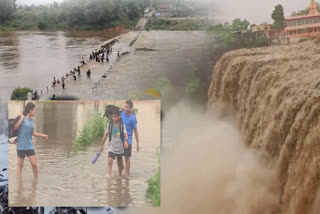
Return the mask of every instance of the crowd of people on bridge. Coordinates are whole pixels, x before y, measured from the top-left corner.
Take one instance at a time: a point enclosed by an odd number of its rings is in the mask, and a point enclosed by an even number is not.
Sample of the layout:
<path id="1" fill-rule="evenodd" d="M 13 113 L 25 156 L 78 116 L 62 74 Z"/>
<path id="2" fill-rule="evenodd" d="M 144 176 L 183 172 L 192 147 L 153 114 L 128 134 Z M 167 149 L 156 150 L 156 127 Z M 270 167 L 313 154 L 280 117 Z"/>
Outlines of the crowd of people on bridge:
<path id="1" fill-rule="evenodd" d="M 79 79 L 81 75 L 81 69 L 79 69 L 87 64 L 88 63 L 84 60 L 83 56 L 80 62 L 80 64 L 75 67 L 69 72 L 60 78 L 56 79 L 57 78 L 53 76 L 52 87 L 54 87 L 59 84 L 60 85 L 61 83 L 62 89 L 65 89 L 66 85 L 65 80 L 66 79 L 70 76 L 72 76 L 73 80 L 76 81 L 78 76 Z M 108 46 L 108 47 L 97 49 L 91 52 L 89 56 L 89 61 L 101 62 L 102 63 L 103 63 L 105 59 L 108 64 L 109 62 L 109 56 L 112 52 L 113 51 L 112 46 Z M 90 69 L 89 68 L 86 72 L 87 78 L 90 78 L 92 73 Z M 118 50 L 117 55 L 118 59 L 120 57 L 120 53 Z M 107 74 L 106 73 L 100 78 L 106 78 Z M 47 93 L 48 91 L 48 86 L 47 88 Z M 112 65 L 111 68 L 109 69 L 112 69 Z"/>
<path id="2" fill-rule="evenodd" d="M 98 50 L 92 51 L 93 52 L 89 55 L 89 59 L 90 61 L 95 60 L 97 62 L 101 62 L 103 63 L 105 59 L 108 64 L 109 62 L 109 54 L 112 53 L 112 47 L 107 47 L 109 48 L 102 48 Z"/>

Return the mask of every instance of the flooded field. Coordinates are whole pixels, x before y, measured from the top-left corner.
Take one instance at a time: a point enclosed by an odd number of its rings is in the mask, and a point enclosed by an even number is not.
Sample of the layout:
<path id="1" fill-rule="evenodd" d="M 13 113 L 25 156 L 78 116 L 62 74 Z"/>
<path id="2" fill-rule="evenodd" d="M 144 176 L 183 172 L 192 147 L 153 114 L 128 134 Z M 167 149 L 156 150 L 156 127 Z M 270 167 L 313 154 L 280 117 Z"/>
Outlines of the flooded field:
<path id="1" fill-rule="evenodd" d="M 106 102 L 56 102 L 36 102 L 37 113 L 34 119 L 35 130 L 50 135 L 47 141 L 37 138 L 32 138 L 38 162 L 39 180 L 33 180 L 31 166 L 26 158 L 22 174 L 22 184 L 15 179 L 16 171 L 16 145 L 9 145 L 9 206 L 16 206 L 105 206 L 135 206 L 139 207 L 148 206 L 145 199 L 145 194 L 147 186 L 146 180 L 150 177 L 158 165 L 157 154 L 160 147 L 160 101 L 134 101 L 134 108 L 138 109 L 137 118 L 140 143 L 140 151 L 136 153 L 135 140 L 133 136 L 133 142 L 131 164 L 131 173 L 130 177 L 118 176 L 118 171 L 114 163 L 111 179 L 106 180 L 107 160 L 107 145 L 96 164 L 92 166 L 91 161 L 99 149 L 100 139 L 76 153 L 72 149 L 73 141 L 86 122 L 97 112 L 103 113 Z M 23 102 L 10 102 L 9 118 L 13 117 L 23 110 Z M 109 100 L 109 104 L 117 103 Z"/>

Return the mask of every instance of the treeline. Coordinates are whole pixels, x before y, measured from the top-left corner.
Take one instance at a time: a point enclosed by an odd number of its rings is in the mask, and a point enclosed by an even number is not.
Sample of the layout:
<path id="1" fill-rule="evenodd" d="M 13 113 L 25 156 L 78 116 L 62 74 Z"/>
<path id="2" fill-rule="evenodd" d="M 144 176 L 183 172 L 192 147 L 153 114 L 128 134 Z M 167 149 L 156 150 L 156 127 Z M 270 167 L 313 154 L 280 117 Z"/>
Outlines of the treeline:
<path id="1" fill-rule="evenodd" d="M 146 30 L 192 30 L 190 31 L 197 30 L 207 30 L 212 29 L 216 26 L 220 26 L 220 24 L 216 24 L 216 22 L 207 18 L 196 18 L 174 19 L 156 18 L 152 18 L 147 22 L 146 26 Z M 227 23 L 225 24 L 226 28 L 230 33 L 233 32 L 238 31 L 247 30 L 250 24 L 248 20 L 244 19 L 244 20 L 239 19 L 234 19 L 231 24 Z"/>
<path id="2" fill-rule="evenodd" d="M 81 29 L 85 30 L 96 29 L 103 29 L 124 24 L 128 27 L 134 26 L 140 17 L 144 15 L 144 8 L 149 6 L 150 2 L 149 0 L 66 0 L 61 3 L 54 2 L 53 4 L 36 6 L 17 6 L 16 0 L 0 0 L 0 25 L 2 29 L 17 29 L 21 30 L 38 29 Z"/>

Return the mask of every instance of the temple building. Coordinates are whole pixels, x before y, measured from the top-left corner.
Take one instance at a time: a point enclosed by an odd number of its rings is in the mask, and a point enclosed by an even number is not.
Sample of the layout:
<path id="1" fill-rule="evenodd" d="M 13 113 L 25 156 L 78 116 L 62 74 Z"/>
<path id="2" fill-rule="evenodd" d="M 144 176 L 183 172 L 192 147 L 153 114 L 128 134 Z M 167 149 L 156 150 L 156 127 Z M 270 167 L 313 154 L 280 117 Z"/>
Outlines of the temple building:
<path id="1" fill-rule="evenodd" d="M 317 5 L 315 1 L 316 0 L 310 0 L 309 10 L 309 14 L 300 16 L 293 16 L 286 18 L 286 25 L 285 30 L 286 36 L 290 38 L 297 37 L 304 37 L 319 36 L 320 34 L 320 14 L 318 11 Z"/>

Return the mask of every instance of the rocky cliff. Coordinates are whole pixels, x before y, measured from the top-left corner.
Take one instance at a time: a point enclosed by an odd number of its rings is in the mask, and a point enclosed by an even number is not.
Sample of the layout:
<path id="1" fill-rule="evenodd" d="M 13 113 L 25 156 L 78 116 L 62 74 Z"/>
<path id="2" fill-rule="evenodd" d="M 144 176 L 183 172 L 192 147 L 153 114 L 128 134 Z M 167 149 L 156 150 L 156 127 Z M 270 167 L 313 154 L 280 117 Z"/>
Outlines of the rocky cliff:
<path id="1" fill-rule="evenodd" d="M 274 46 L 265 48 L 243 49 L 227 53 L 219 60 L 214 69 L 208 95 L 208 108 L 218 104 L 231 106 L 236 115 L 239 127 L 248 147 L 267 151 L 273 159 L 268 162 L 276 169 L 279 184 L 279 202 L 281 209 L 280 213 L 287 214 L 317 213 L 320 201 L 317 197 L 320 183 L 320 43 L 319 39 L 315 39 L 285 46 Z"/>

